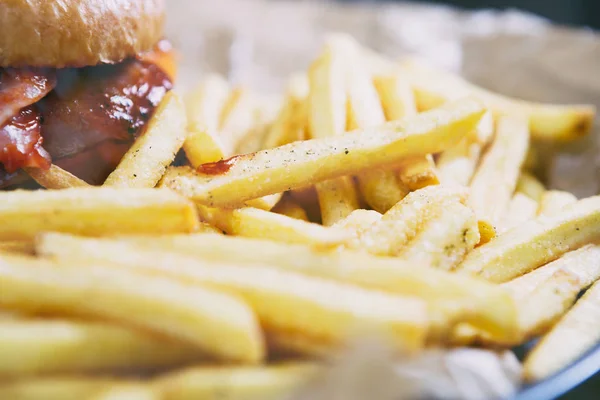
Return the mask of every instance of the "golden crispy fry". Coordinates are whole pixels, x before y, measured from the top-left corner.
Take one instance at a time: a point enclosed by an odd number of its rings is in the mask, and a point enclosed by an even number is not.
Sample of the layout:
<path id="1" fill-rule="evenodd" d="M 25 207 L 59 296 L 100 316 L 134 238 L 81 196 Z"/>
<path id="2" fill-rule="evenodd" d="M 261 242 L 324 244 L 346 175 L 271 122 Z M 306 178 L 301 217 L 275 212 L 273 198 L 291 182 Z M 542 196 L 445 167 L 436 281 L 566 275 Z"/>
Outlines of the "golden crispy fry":
<path id="1" fill-rule="evenodd" d="M 466 254 L 476 246 L 480 239 L 477 220 L 472 210 L 457 201 L 449 202 L 437 210 L 437 215 L 426 221 L 416 235 L 398 255 L 402 259 L 415 265 L 426 265 L 447 270 L 451 270 L 463 260 Z"/>
<path id="2" fill-rule="evenodd" d="M 466 259 L 458 266 L 457 270 L 463 273 L 474 274 L 494 282 L 505 282 L 558 258 L 564 253 L 600 239 L 600 195 L 580 200 L 564 208 L 560 214 L 555 216 L 540 216 L 500 236 L 491 242 L 477 248 L 467 255 Z"/>
<path id="3" fill-rule="evenodd" d="M 89 400 L 162 400 L 162 394 L 155 388 L 151 384 L 143 382 L 138 383 L 115 383 L 106 388 L 101 390 L 97 393 L 89 398 Z"/>
<path id="4" fill-rule="evenodd" d="M 572 194 L 568 192 L 555 190 L 551 190 L 545 192 L 541 197 L 539 207 L 537 211 L 538 215 L 555 215 L 559 213 L 566 206 L 576 202 L 577 198 Z"/>
<path id="5" fill-rule="evenodd" d="M 228 292 L 241 297 L 251 305 L 266 332 L 273 333 L 293 332 L 335 347 L 344 344 L 352 328 L 373 329 L 389 337 L 397 349 L 416 350 L 423 346 L 429 327 L 428 311 L 425 302 L 419 299 L 365 289 L 356 286 L 269 267 L 253 265 L 217 264 L 177 254 L 157 251 L 139 251 L 143 248 L 130 243 L 103 241 L 92 242 L 81 239 L 80 244 L 88 243 L 83 252 L 83 246 L 66 255 L 67 259 L 78 253 L 83 257 L 119 266 L 141 274 L 161 274 L 187 283 L 194 282 Z M 223 340 L 223 333 L 212 333 L 223 346 L 231 346 L 228 340 Z M 213 308 L 218 304 L 213 301 L 205 304 Z M 169 325 L 164 318 L 160 322 L 164 325 Z M 58 255 L 60 249 L 55 249 L 53 255 Z"/>
<path id="6" fill-rule="evenodd" d="M 524 363 L 524 378 L 528 381 L 534 381 L 543 379 L 557 372 L 576 359 L 600 340 L 600 283 L 595 283 L 575 305 L 534 348 L 526 357 Z"/>
<path id="7" fill-rule="evenodd" d="M 328 247 L 334 247 L 345 243 L 352 237 L 349 232 L 331 227 L 326 227 L 316 224 L 292 218 L 279 214 L 250 207 L 230 210 L 198 206 L 198 210 L 203 220 L 207 221 L 228 234 L 253 238 L 261 238 L 290 243 L 300 243 Z"/>
<path id="8" fill-rule="evenodd" d="M 418 109 L 422 111 L 437 107 L 447 101 L 470 95 L 474 96 L 482 100 L 496 113 L 513 115 L 527 118 L 532 136 L 537 139 L 546 140 L 558 140 L 565 141 L 577 139 L 589 133 L 595 116 L 595 107 L 591 105 L 555 105 L 529 102 L 508 98 L 485 90 L 467 82 L 459 77 L 433 67 L 421 61 L 412 60 L 402 64 L 402 70 L 406 75 L 413 87 Z"/>
<path id="9" fill-rule="evenodd" d="M 315 186 L 317 191 L 323 225 L 330 226 L 345 218 L 355 210 L 359 208 L 359 200 L 353 179 L 351 177 L 345 176 L 317 183 Z"/>
<path id="10" fill-rule="evenodd" d="M 517 184 L 516 191 L 520 192 L 528 196 L 534 200 L 539 203 L 543 195 L 546 191 L 544 185 L 535 177 L 529 173 L 523 171 L 520 176 Z"/>
<path id="11" fill-rule="evenodd" d="M 30 240 L 41 231 L 60 231 L 94 236 L 132 233 L 165 233 L 192 232 L 198 228 L 198 217 L 194 206 L 191 202 L 171 191 L 152 189 L 126 189 L 92 187 L 88 188 L 75 188 L 53 191 L 24 191 L 0 192 L 0 240 Z"/>
<path id="12" fill-rule="evenodd" d="M 214 162 L 221 159 L 231 146 L 226 146 L 217 134 L 219 128 L 220 116 L 229 95 L 230 88 L 227 82 L 219 75 L 211 74 L 206 77 L 196 88 L 186 95 L 185 100 L 188 122 L 188 136 L 184 143 L 183 148 L 191 165 L 195 167 L 207 162 Z"/>
<path id="13" fill-rule="evenodd" d="M 524 339 L 533 337 L 545 332 L 549 328 L 568 310 L 575 301 L 580 291 L 587 288 L 600 278 L 600 246 L 590 245 L 571 253 L 566 256 L 568 262 L 564 262 L 565 266 L 554 272 L 551 276 L 520 302 L 519 315 L 519 327 Z"/>
<path id="14" fill-rule="evenodd" d="M 536 213 L 539 207 L 537 202 L 530 197 L 520 192 L 516 192 L 511 199 L 507 209 L 506 215 L 499 225 L 498 228 L 499 233 L 505 232 L 519 226 L 536 217 Z"/>
<path id="15" fill-rule="evenodd" d="M 207 358 L 192 346 L 153 336 L 145 332 L 100 322 L 60 319 L 36 319 L 23 319 L 0 320 L 0 377 L 9 377 L 47 373 L 113 372 L 131 370 L 150 370 L 155 368 L 179 365 L 192 361 L 199 361 Z"/>
<path id="16" fill-rule="evenodd" d="M 187 121 L 183 104 L 179 97 L 173 92 L 169 92 L 156 110 L 143 135 L 137 138 L 113 172 L 109 175 L 104 183 L 105 186 L 128 187 L 142 188 L 155 186 L 163 175 L 167 166 L 171 164 L 187 136 Z"/>
<path id="17" fill-rule="evenodd" d="M 161 184 L 172 188 L 204 204 L 214 206 L 237 206 L 250 199 L 308 185 L 312 183 L 359 172 L 365 169 L 390 166 L 404 159 L 441 151 L 457 142 L 476 125 L 484 110 L 477 101 L 466 99 L 426 113 L 422 113 L 402 121 L 389 123 L 378 128 L 365 130 L 341 136 L 297 142 L 280 147 L 234 158 L 214 165 L 205 165 L 204 174 L 197 174 L 185 169 L 176 168 L 169 171 Z"/>
<path id="18" fill-rule="evenodd" d="M 401 72 L 397 72 L 387 75 L 383 75 L 375 76 L 373 81 L 381 101 L 387 121 L 399 120 L 409 115 L 413 115 L 417 113 L 415 100 L 413 91 L 408 81 L 402 76 Z"/>
<path id="19" fill-rule="evenodd" d="M 293 218 L 301 220 L 308 222 L 309 220 L 306 212 L 294 199 L 290 193 L 284 194 L 280 201 L 277 204 L 272 211 L 276 213 L 284 215 Z"/>
<path id="20" fill-rule="evenodd" d="M 87 265 L 85 261 L 55 261 L 3 254 L 0 258 L 0 305 L 9 309 L 101 317 L 149 330 L 182 340 L 222 359 L 252 362 L 260 361 L 264 355 L 262 336 L 253 312 L 247 305 L 236 298 L 200 286 L 161 277 L 144 275 L 133 271 Z"/>
<path id="21" fill-rule="evenodd" d="M 217 394 L 224 399 L 236 400 L 249 399 L 274 400 L 285 398 L 309 379 L 313 377 L 318 370 L 318 365 L 307 363 L 290 363 L 277 365 L 257 367 L 232 366 L 200 367 L 194 367 L 172 373 L 158 380 L 155 385 L 162 393 L 164 400 L 187 400 L 212 399 Z"/>
<path id="22" fill-rule="evenodd" d="M 522 164 L 524 160 L 529 143 L 529 134 L 526 121 L 510 117 L 499 117 L 496 122 L 496 131 L 495 138 L 476 171 L 470 185 L 470 202 L 479 218 L 490 221 L 494 226 L 499 226 L 501 220 L 505 215 L 511 198 L 516 186 Z"/>
<path id="23" fill-rule="evenodd" d="M 460 187 L 448 187 L 439 185 L 429 187 L 413 192 L 383 215 L 381 219 L 360 235 L 359 240 L 359 246 L 376 255 L 394 256 L 402 253 L 410 241 L 416 237 L 425 222 L 437 216 L 447 203 L 466 202 L 467 191 Z"/>
<path id="24" fill-rule="evenodd" d="M 88 399 L 92 396 L 105 389 L 117 384 L 123 384 L 128 381 L 121 379 L 106 377 L 58 376 L 53 377 L 37 377 L 3 381 L 0 381 L 0 399 L 21 400 L 77 400 Z"/>
<path id="25" fill-rule="evenodd" d="M 483 281 L 422 266 L 416 267 L 395 258 L 372 257 L 366 254 L 344 250 L 318 248 L 237 237 L 218 235 L 176 235 L 159 237 L 143 236 L 139 237 L 129 236 L 120 239 L 141 246 L 140 253 L 150 250 L 170 251 L 197 258 L 206 262 L 240 265 L 263 265 L 285 270 L 346 282 L 408 296 L 415 296 L 437 304 L 451 303 L 468 305 L 467 309 L 472 315 L 464 317 L 473 324 L 500 335 L 510 336 L 516 332 L 516 310 L 511 298 L 506 290 Z M 109 240 L 95 241 L 62 234 L 51 233 L 39 236 L 37 253 L 52 256 L 85 256 L 88 251 L 118 254 L 121 247 L 117 248 Z M 282 340 L 288 337 L 288 332 Z"/>
<path id="26" fill-rule="evenodd" d="M 69 172 L 61 168 L 54 164 L 52 164 L 48 170 L 38 168 L 28 167 L 23 169 L 40 185 L 48 189 L 63 189 L 73 187 L 86 187 L 90 185 Z"/>
<path id="27" fill-rule="evenodd" d="M 0 241 L 0 252 L 7 252 L 27 254 L 34 254 L 34 243 L 30 240 L 20 240 L 16 241 Z"/>
<path id="28" fill-rule="evenodd" d="M 246 88 L 239 87 L 232 90 L 229 97 L 222 110 L 220 118 L 220 122 L 218 130 L 225 138 L 225 142 L 231 146 L 227 155 L 231 156 L 234 149 L 247 132 L 251 130 L 255 123 L 256 101 L 255 95 Z"/>

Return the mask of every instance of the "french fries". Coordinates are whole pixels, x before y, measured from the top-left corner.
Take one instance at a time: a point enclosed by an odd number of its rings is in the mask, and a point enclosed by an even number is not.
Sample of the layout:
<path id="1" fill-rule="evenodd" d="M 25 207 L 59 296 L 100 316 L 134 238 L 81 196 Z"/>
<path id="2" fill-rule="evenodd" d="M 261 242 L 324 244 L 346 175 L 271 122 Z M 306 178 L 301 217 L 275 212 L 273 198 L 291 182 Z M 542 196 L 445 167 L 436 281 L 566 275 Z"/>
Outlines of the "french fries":
<path id="1" fill-rule="evenodd" d="M 104 183 L 105 186 L 140 188 L 151 188 L 156 185 L 182 146 L 187 135 L 187 121 L 184 107 L 180 98 L 175 93 L 169 92 L 157 108 L 144 133 L 136 139 L 134 143 L 123 157 L 113 172 L 109 175 Z"/>
<path id="2" fill-rule="evenodd" d="M 129 271 L 82 264 L 77 261 L 54 261 L 14 255 L 1 255 L 0 260 L 0 305 L 10 309 L 54 313 L 75 316 L 103 317 L 148 330 L 189 343 L 217 357 L 227 360 L 254 362 L 260 361 L 264 357 L 263 339 L 253 312 L 245 303 L 234 297 L 196 285 L 192 285 L 165 278 L 145 275 Z"/>
<path id="3" fill-rule="evenodd" d="M 389 123 L 374 130 L 370 129 L 335 137 L 297 142 L 269 150 L 265 150 L 248 155 L 240 156 L 214 164 L 205 164 L 202 169 L 203 173 L 197 173 L 180 169 L 170 169 L 163 179 L 162 185 L 173 189 L 209 206 L 237 206 L 250 199 L 295 188 L 341 176 L 353 174 L 365 169 L 390 166 L 404 159 L 440 151 L 454 144 L 475 127 L 484 110 L 478 102 L 470 99 L 446 105 L 438 109 L 396 122 Z"/>
<path id="4" fill-rule="evenodd" d="M 173 233 L 194 232 L 198 227 L 198 217 L 193 203 L 178 195 L 167 190 L 145 189 L 102 188 L 90 187 L 88 188 L 75 188 L 53 191 L 24 191 L 0 192 L 0 236 L 0 240 L 32 240 L 38 232 L 51 230 L 95 236 L 133 233 Z"/>
<path id="5" fill-rule="evenodd" d="M 320 210 L 322 223 L 325 226 L 330 226 L 346 218 L 355 210 L 359 209 L 359 200 L 353 178 L 346 176 L 341 177 L 316 183 L 315 187 L 317 191 Z"/>
<path id="6" fill-rule="evenodd" d="M 555 215 L 559 213 L 564 207 L 576 202 L 577 198 L 572 194 L 568 192 L 555 190 L 551 190 L 543 193 L 540 199 L 540 203 L 537 212 L 538 215 Z"/>
<path id="7" fill-rule="evenodd" d="M 568 251 L 573 250 L 587 243 L 591 243 L 600 239 L 600 231 L 598 227 L 600 223 L 600 195 L 580 200 L 564 208 L 561 214 L 549 217 L 545 216 L 538 217 L 500 236 L 491 242 L 477 248 L 468 254 L 464 261 L 456 269 L 462 273 L 474 274 L 494 282 L 505 282 L 538 267 L 559 257 Z"/>
<path id="8" fill-rule="evenodd" d="M 228 152 L 232 152 L 236 148 L 240 140 L 253 128 L 256 108 L 256 100 L 255 95 L 246 88 L 240 87 L 232 89 L 228 99 L 223 107 L 220 117 L 219 132 L 226 138 L 225 140 L 231 147 Z"/>
<path id="9" fill-rule="evenodd" d="M 280 201 L 277 204 L 272 211 L 276 213 L 284 215 L 293 218 L 309 222 L 308 216 L 306 212 L 293 198 L 291 194 L 284 194 Z"/>
<path id="10" fill-rule="evenodd" d="M 25 171 L 40 185 L 48 189 L 62 189 L 74 187 L 86 187 L 90 185 L 75 176 L 69 172 L 61 168 L 54 164 L 52 164 L 48 170 L 30 167 L 25 168 Z"/>
<path id="11" fill-rule="evenodd" d="M 526 357 L 524 363 L 524 378 L 529 381 L 536 381 L 550 376 L 576 359 L 600 340 L 600 329 L 598 325 L 600 321 L 600 283 L 595 283 L 575 305 L 535 347 Z"/>
<path id="12" fill-rule="evenodd" d="M 527 118 L 532 136 L 537 139 L 544 140 L 565 141 L 574 140 L 588 134 L 592 126 L 595 113 L 595 107 L 590 105 L 558 105 L 535 103 L 513 99 L 492 93 L 467 82 L 460 78 L 443 71 L 421 61 L 415 59 L 404 62 L 401 66 L 402 70 L 414 89 L 418 109 L 422 111 L 437 107 L 448 101 L 469 95 L 475 96 L 483 101 L 496 113 L 513 115 Z"/>
<path id="13" fill-rule="evenodd" d="M 529 134 L 526 121 L 521 120 L 510 117 L 498 117 L 496 124 L 496 136 L 488 151 L 484 156 L 470 184 L 470 202 L 479 218 L 490 221 L 494 226 L 498 226 L 508 207 L 512 195 L 516 187 L 521 167 L 525 157 L 529 143 Z"/>
<path id="14" fill-rule="evenodd" d="M 516 192 L 510 201 L 505 215 L 498 227 L 499 234 L 514 228 L 534 218 L 535 218 L 539 206 L 537 201 L 526 195 L 521 192 Z"/>
<path id="15" fill-rule="evenodd" d="M 0 320 L 0 377 L 11 377 L 28 375 L 90 372 L 144 371 L 164 367 L 181 365 L 185 363 L 207 359 L 206 355 L 198 351 L 194 347 L 140 331 L 96 321 L 72 320 L 61 318 L 43 319 L 39 318 Z"/>

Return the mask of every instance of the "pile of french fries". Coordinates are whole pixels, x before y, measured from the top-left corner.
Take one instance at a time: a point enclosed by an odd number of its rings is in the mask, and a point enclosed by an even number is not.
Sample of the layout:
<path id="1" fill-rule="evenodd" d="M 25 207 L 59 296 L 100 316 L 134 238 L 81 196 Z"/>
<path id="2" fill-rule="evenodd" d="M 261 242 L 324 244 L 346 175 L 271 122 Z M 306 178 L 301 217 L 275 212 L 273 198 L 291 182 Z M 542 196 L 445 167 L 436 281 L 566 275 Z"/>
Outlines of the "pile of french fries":
<path id="1" fill-rule="evenodd" d="M 600 233 L 600 196 L 577 200 L 571 193 L 546 189 L 539 179 L 540 163 L 552 154 L 538 151 L 588 134 L 595 114 L 594 107 L 535 104 L 490 93 L 420 61 L 394 62 L 363 48 L 351 38 L 337 35 L 328 38 L 322 51 L 307 71 L 293 76 L 282 100 L 232 86 L 219 76 L 209 75 L 183 98 L 171 92 L 161 104 L 144 135 L 140 137 L 102 187 L 92 187 L 55 165 L 48 171 L 29 169 L 30 175 L 48 190 L 0 192 L 0 399 L 279 399 L 318 374 L 323 359 L 344 348 L 355 336 L 378 334 L 399 357 L 413 356 L 430 347 L 477 346 L 508 348 L 542 337 L 523 361 L 525 381 L 543 380 L 570 363 L 600 340 Z M 190 165 L 170 166 L 181 148 Z"/>

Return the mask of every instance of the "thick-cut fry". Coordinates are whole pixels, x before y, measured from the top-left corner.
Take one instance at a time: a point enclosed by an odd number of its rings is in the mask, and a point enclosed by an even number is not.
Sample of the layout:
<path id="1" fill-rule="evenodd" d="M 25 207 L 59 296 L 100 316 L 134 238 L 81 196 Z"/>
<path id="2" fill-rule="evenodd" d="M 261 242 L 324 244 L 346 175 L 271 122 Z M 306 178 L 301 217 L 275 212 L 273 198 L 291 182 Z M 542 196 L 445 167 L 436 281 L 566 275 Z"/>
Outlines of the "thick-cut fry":
<path id="1" fill-rule="evenodd" d="M 156 251 L 139 251 L 143 249 L 129 243 L 96 242 L 97 247 L 86 246 L 85 258 L 120 266 L 142 274 L 160 274 L 189 283 L 194 282 L 228 292 L 241 297 L 250 304 L 260 320 L 262 327 L 268 332 L 281 333 L 292 332 L 335 347 L 342 345 L 348 338 L 353 328 L 374 330 L 387 336 L 398 350 L 416 350 L 423 346 L 429 327 L 429 314 L 425 302 L 416 298 L 391 294 L 275 268 L 251 265 L 213 264 L 181 255 Z M 222 333 L 213 332 L 214 340 L 218 340 L 222 346 L 232 346 Z M 223 304 L 207 301 L 206 306 L 211 307 Z M 165 325 L 169 325 L 165 319 L 157 320 Z M 106 252 L 109 247 L 115 251 Z M 65 257 L 74 257 L 73 253 Z"/>
<path id="2" fill-rule="evenodd" d="M 587 288 L 600 278 L 600 246 L 591 245 L 570 254 L 568 258 L 569 263 L 555 272 L 551 276 L 520 302 L 519 313 L 519 327 L 524 338 L 529 338 L 545 332 L 550 327 L 565 313 L 575 301 L 580 291 Z"/>
<path id="3" fill-rule="evenodd" d="M 164 178 L 162 185 L 172 188 L 207 205 L 216 206 L 237 206 L 250 199 L 308 185 L 312 183 L 359 172 L 365 169 L 390 166 L 404 159 L 441 151 L 457 142 L 477 124 L 484 111 L 477 101 L 466 99 L 401 121 L 388 123 L 380 127 L 335 137 L 296 142 L 288 145 L 226 160 L 213 164 L 204 164 L 200 173 L 174 167 Z"/>
<path id="4" fill-rule="evenodd" d="M 534 218 L 539 207 L 537 202 L 530 197 L 520 192 L 516 192 L 511 199 L 507 209 L 506 215 L 497 228 L 499 233 L 505 232 L 519 226 L 524 223 Z"/>
<path id="5" fill-rule="evenodd" d="M 382 216 L 381 220 L 372 225 L 369 229 L 365 230 L 359 238 L 359 245 L 373 254 L 378 255 L 393 256 L 401 254 L 410 241 L 414 239 L 425 223 L 433 218 L 441 212 L 446 204 L 457 202 L 465 202 L 467 197 L 467 191 L 460 187 L 448 187 L 439 185 L 425 188 L 411 193 Z"/>
<path id="6" fill-rule="evenodd" d="M 347 217 L 355 210 L 359 208 L 359 200 L 353 178 L 346 176 L 341 177 L 317 183 L 315 186 L 317 191 L 321 214 L 322 224 L 326 226 L 330 226 Z"/>
<path id="7" fill-rule="evenodd" d="M 280 201 L 277 204 L 272 211 L 276 213 L 284 215 L 293 218 L 305 221 L 309 221 L 306 211 L 295 201 L 291 194 L 287 193 L 289 194 L 284 194 Z"/>
<path id="8" fill-rule="evenodd" d="M 266 400 L 276 400 L 287 397 L 295 390 L 318 372 L 318 365 L 307 363 L 290 363 L 260 367 L 196 367 L 172 373 L 158 380 L 156 384 L 165 400 L 189 400 L 212 399 L 218 394 L 220 398 L 232 400 L 257 399 Z"/>
<path id="9" fill-rule="evenodd" d="M 529 143 L 529 133 L 526 121 L 508 117 L 499 117 L 496 122 L 496 129 L 495 138 L 489 149 L 483 158 L 470 184 L 471 195 L 469 200 L 479 218 L 490 221 L 495 227 L 499 225 L 507 210 L 511 198 L 516 186 L 522 164 L 524 160 Z"/>
<path id="10" fill-rule="evenodd" d="M 111 372 L 133 370 L 143 371 L 161 367 L 173 366 L 206 358 L 192 346 L 153 336 L 145 332 L 99 322 L 76 320 L 34 318 L 36 319 L 17 319 L 0 321 L 0 377 L 9 377 L 47 373 Z"/>
<path id="11" fill-rule="evenodd" d="M 227 139 L 224 141 L 232 146 L 229 150 L 228 157 L 233 150 L 248 131 L 253 127 L 255 122 L 256 100 L 255 96 L 246 88 L 239 87 L 232 90 L 228 99 L 222 110 L 220 119 L 219 132 Z"/>
<path id="12" fill-rule="evenodd" d="M 149 276 L 121 269 L 90 266 L 78 261 L 55 261 L 3 254 L 0 258 L 0 305 L 9 309 L 101 317 L 146 329 L 184 341 L 222 359 L 251 362 L 259 361 L 264 356 L 263 339 L 252 310 L 237 298 L 196 285 L 192 285 L 163 277 Z"/>
<path id="13" fill-rule="evenodd" d="M 97 393 L 89 398 L 89 400 L 162 400 L 163 398 L 161 394 L 153 385 L 145 382 L 141 382 L 137 383 L 115 383 L 106 388 L 101 390 Z"/>
<path id="14" fill-rule="evenodd" d="M 473 250 L 457 268 L 461 273 L 475 274 L 494 282 L 505 282 L 558 258 L 564 253 L 600 239 L 600 195 L 580 200 L 564 208 L 560 214 L 555 216 L 540 216 L 498 237 L 489 243 Z"/>
<path id="15" fill-rule="evenodd" d="M 469 277 L 429 268 L 406 263 L 394 258 L 373 257 L 363 253 L 311 247 L 221 235 L 177 235 L 157 237 L 125 237 L 121 239 L 143 247 L 138 252 L 142 253 L 149 249 L 173 252 L 198 258 L 206 262 L 240 265 L 262 265 L 355 284 L 365 287 L 379 289 L 408 296 L 416 296 L 430 302 L 466 304 L 471 316 L 464 317 L 473 324 L 502 336 L 512 336 L 516 331 L 516 310 L 508 292 L 498 286 Z M 116 248 L 108 240 L 98 241 L 52 233 L 40 235 L 36 251 L 40 254 L 52 256 L 87 256 L 87 251 L 118 254 L 121 247 Z"/>
<path id="16" fill-rule="evenodd" d="M 576 202 L 577 198 L 572 194 L 568 192 L 556 190 L 551 190 L 545 192 L 541 197 L 539 207 L 537 211 L 538 215 L 555 215 L 558 213 L 566 206 Z"/>
<path id="17" fill-rule="evenodd" d="M 466 254 L 476 246 L 480 239 L 477 220 L 472 210 L 456 200 L 456 202 L 449 202 L 438 209 L 438 214 L 425 222 L 413 240 L 397 255 L 402 259 L 415 265 L 426 265 L 447 270 L 451 270 L 463 260 Z"/>
<path id="18" fill-rule="evenodd" d="M 183 104 L 179 97 L 173 92 L 169 92 L 156 110 L 145 131 L 134 143 L 123 157 L 113 172 L 109 175 L 104 183 L 105 186 L 128 187 L 142 188 L 155 186 L 163 175 L 167 166 L 171 164 L 187 136 L 187 121 Z"/>
<path id="19" fill-rule="evenodd" d="M 600 340 L 600 283 L 596 282 L 547 335 L 545 335 L 524 360 L 524 378 L 529 381 L 541 380 L 557 372 L 584 353 Z"/>
<path id="20" fill-rule="evenodd" d="M 54 164 L 52 164 L 49 169 L 45 170 L 45 169 L 29 167 L 23 169 L 40 185 L 48 189 L 63 189 L 73 187 L 86 187 L 90 185 L 69 172 L 61 168 Z"/>
<path id="21" fill-rule="evenodd" d="M 565 266 L 565 263 L 568 263 L 570 258 L 570 254 L 576 253 L 578 250 L 568 253 L 556 260 L 540 267 L 526 274 L 504 283 L 501 285 L 508 290 L 517 301 L 520 301 L 536 289 L 541 284 L 553 275 L 557 271 Z"/>
<path id="22" fill-rule="evenodd" d="M 516 191 L 524 194 L 535 200 L 538 204 L 546 190 L 543 184 L 534 176 L 527 172 L 522 172 L 517 183 Z"/>
<path id="23" fill-rule="evenodd" d="M 191 165 L 195 167 L 207 162 L 219 161 L 230 146 L 226 146 L 217 135 L 219 127 L 221 113 L 229 95 L 229 85 L 221 76 L 212 74 L 207 76 L 196 88 L 186 95 L 185 100 L 188 122 L 188 136 L 184 143 L 183 148 Z"/>
<path id="24" fill-rule="evenodd" d="M 39 377 L 0 381 L 0 399 L 15 400 L 77 400 L 88 399 L 100 391 L 115 385 L 127 382 L 126 380 L 107 377 L 56 376 L 58 377 Z"/>
<path id="25" fill-rule="evenodd" d="M 259 238 L 291 243 L 301 243 L 326 247 L 334 247 L 346 243 L 352 236 L 348 231 L 331 227 L 326 227 L 316 224 L 292 218 L 279 214 L 254 208 L 224 209 L 211 208 L 199 205 L 198 210 L 202 219 L 210 223 L 228 234 L 253 238 Z"/>
<path id="26" fill-rule="evenodd" d="M 198 218 L 194 205 L 186 199 L 169 190 L 145 189 L 91 188 L 75 188 L 53 191 L 24 191 L 0 192 L 0 240 L 30 240 L 41 231 L 60 231 L 93 236 L 134 233 L 178 233 L 195 231 L 198 226 Z"/>
<path id="27" fill-rule="evenodd" d="M 459 77 L 431 66 L 421 61 L 411 60 L 402 64 L 402 70 L 406 75 L 413 87 L 418 109 L 422 111 L 437 107 L 447 101 L 470 95 L 480 98 L 496 113 L 507 114 L 528 118 L 531 133 L 534 138 L 544 140 L 573 140 L 584 136 L 590 132 L 595 114 L 595 107 L 591 105 L 555 105 L 529 102 L 513 99 L 495 94 L 469 83 Z"/>

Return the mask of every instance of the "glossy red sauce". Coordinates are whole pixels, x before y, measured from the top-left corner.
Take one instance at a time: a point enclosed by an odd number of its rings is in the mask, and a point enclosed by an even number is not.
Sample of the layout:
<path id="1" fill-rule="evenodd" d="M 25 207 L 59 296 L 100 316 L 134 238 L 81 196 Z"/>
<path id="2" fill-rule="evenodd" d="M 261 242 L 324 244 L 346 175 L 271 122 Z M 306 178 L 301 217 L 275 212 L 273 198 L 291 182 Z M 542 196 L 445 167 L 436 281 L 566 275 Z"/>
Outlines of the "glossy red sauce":
<path id="1" fill-rule="evenodd" d="M 239 156 L 235 156 L 228 159 L 222 160 L 216 162 L 206 163 L 201 165 L 197 167 L 197 171 L 202 174 L 209 175 L 219 175 L 227 173 L 231 168 L 236 163 Z"/>

